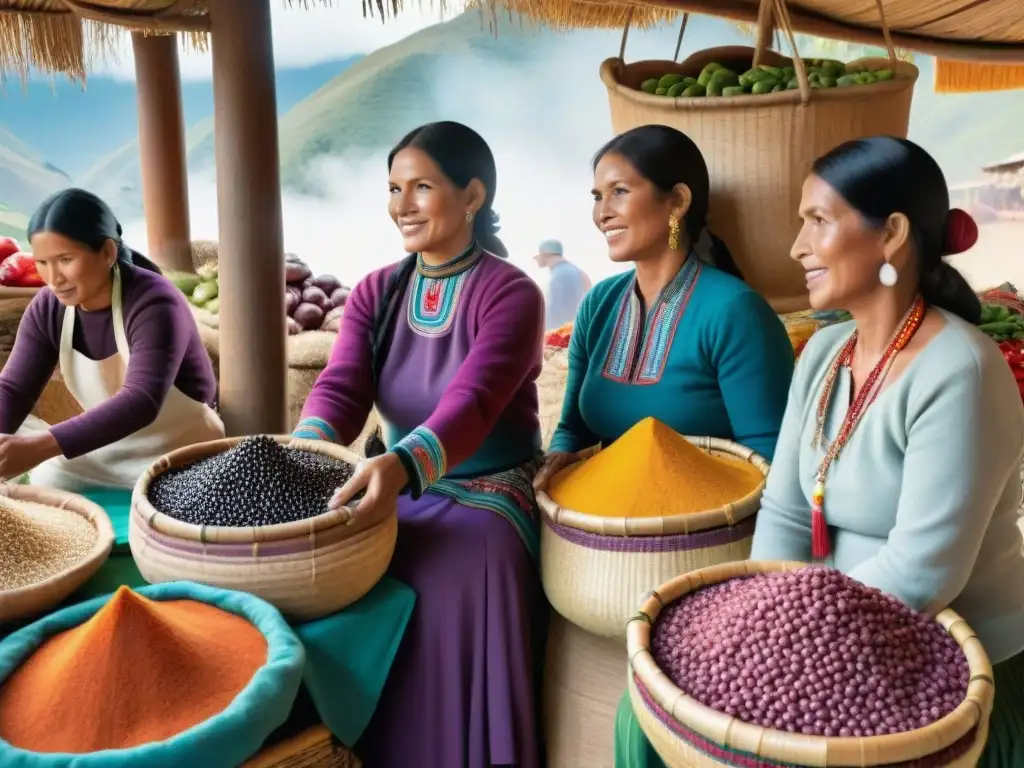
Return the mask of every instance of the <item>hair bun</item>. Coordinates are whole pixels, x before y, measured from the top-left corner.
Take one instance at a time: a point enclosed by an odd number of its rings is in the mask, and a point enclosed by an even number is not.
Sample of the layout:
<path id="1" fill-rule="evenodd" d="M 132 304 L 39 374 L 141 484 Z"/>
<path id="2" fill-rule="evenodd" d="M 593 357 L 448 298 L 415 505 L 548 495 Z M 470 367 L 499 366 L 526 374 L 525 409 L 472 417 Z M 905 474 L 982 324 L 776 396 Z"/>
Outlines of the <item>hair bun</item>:
<path id="1" fill-rule="evenodd" d="M 947 215 L 945 239 L 943 247 L 943 255 L 952 255 L 965 252 L 975 245 L 979 236 L 979 230 L 976 222 L 970 214 L 960 208 L 952 208 Z"/>

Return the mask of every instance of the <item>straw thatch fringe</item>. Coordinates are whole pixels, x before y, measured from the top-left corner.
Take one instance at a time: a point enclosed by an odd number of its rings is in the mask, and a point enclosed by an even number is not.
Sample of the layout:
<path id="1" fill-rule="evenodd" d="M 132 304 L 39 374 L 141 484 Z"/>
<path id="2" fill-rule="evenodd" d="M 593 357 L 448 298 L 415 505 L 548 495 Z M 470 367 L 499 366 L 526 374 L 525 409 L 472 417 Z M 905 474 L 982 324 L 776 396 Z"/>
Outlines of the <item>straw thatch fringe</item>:
<path id="1" fill-rule="evenodd" d="M 994 91 L 1024 88 L 1024 65 L 1012 65 L 976 63 L 938 59 L 936 63 L 935 84 L 935 91 L 939 93 L 961 93 Z"/>

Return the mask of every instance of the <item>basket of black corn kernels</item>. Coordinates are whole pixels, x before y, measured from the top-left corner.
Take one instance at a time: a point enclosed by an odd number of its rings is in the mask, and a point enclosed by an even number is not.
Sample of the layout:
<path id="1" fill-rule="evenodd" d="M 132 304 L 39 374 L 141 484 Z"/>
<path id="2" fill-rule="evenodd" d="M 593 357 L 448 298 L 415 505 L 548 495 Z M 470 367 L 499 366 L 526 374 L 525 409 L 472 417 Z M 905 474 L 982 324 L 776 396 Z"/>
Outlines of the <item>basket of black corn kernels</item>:
<path id="1" fill-rule="evenodd" d="M 746 561 L 710 567 L 678 577 L 654 592 L 628 626 L 629 688 L 633 710 L 648 739 L 669 768 L 713 766 L 786 766 L 927 768 L 974 766 L 985 744 L 994 691 L 990 663 L 976 635 L 957 614 L 948 609 L 933 617 L 913 611 L 897 600 L 831 569 L 801 564 Z"/>
<path id="2" fill-rule="evenodd" d="M 398 529 L 395 508 L 365 518 L 346 507 L 328 512 L 329 497 L 352 476 L 360 456 L 336 444 L 285 437 L 257 436 L 213 441 L 177 450 L 158 460 L 140 479 L 134 490 L 129 532 L 131 550 L 142 576 L 151 583 L 186 580 L 253 593 L 278 607 L 287 617 L 303 620 L 329 615 L 356 601 L 373 588 L 386 571 L 393 554 Z"/>

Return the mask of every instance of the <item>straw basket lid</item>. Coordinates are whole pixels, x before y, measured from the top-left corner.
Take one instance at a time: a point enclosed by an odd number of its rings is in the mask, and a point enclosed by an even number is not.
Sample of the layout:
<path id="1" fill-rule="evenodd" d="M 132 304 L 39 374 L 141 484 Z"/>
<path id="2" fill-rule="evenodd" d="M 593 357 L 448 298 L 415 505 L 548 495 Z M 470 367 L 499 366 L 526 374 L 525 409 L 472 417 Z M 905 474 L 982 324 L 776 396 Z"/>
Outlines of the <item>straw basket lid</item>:
<path id="1" fill-rule="evenodd" d="M 380 523 L 380 519 L 355 515 L 348 506 L 325 512 L 310 518 L 276 525 L 236 527 L 195 525 L 181 521 L 157 510 L 148 499 L 148 490 L 154 478 L 166 472 L 227 451 L 247 437 L 234 437 L 200 443 L 176 450 L 160 458 L 144 473 L 135 486 L 132 499 L 133 513 L 151 530 L 174 538 L 208 544 L 258 544 L 309 536 L 340 526 L 347 526 L 353 536 Z M 356 466 L 363 458 L 346 448 L 330 442 L 295 438 L 290 436 L 270 436 L 281 445 L 314 453 Z"/>
<path id="2" fill-rule="evenodd" d="M 35 486 L 4 483 L 0 485 L 0 504 L 16 508 L 39 506 L 62 510 L 81 516 L 96 530 L 96 539 L 90 552 L 81 560 L 67 569 L 40 582 L 15 589 L 0 592 L 0 622 L 12 621 L 40 613 L 58 604 L 95 574 L 106 560 L 113 548 L 115 539 L 112 524 L 101 506 L 78 495 L 58 490 Z"/>
<path id="3" fill-rule="evenodd" d="M 607 517 L 570 510 L 560 506 L 542 489 L 536 495 L 539 507 L 546 519 L 555 524 L 600 535 L 613 536 L 659 536 L 671 534 L 685 534 L 734 525 L 756 513 L 760 507 L 760 500 L 765 484 L 763 480 L 756 488 L 735 502 L 711 510 L 652 517 Z M 743 460 L 753 465 L 764 476 L 768 476 L 769 462 L 752 450 L 732 441 L 711 437 L 684 436 L 688 441 L 710 455 Z M 575 466 L 596 453 L 598 449 L 591 449 Z"/>
<path id="4" fill-rule="evenodd" d="M 652 628 L 664 607 L 700 588 L 738 577 L 759 573 L 792 571 L 807 567 L 804 563 L 743 561 L 707 567 L 675 578 L 651 594 L 627 628 L 627 646 L 632 674 L 641 682 L 657 705 L 674 720 L 699 735 L 733 750 L 747 752 L 763 759 L 814 767 L 861 766 L 911 762 L 931 755 L 957 742 L 986 721 L 992 709 L 994 690 L 991 664 L 975 633 L 957 613 L 948 609 L 939 613 L 935 618 L 962 648 L 969 666 L 970 678 L 966 697 L 954 711 L 926 727 L 903 733 L 881 736 L 838 738 L 794 734 L 749 724 L 700 704 L 677 687 L 659 667 L 650 650 Z"/>

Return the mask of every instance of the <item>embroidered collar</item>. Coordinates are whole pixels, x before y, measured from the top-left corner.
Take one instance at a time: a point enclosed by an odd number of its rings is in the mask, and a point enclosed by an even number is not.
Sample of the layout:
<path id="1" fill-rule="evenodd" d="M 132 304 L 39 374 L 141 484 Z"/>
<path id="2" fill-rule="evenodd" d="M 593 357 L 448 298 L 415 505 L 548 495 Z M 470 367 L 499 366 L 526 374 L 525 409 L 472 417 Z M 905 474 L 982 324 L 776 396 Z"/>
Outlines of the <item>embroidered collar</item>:
<path id="1" fill-rule="evenodd" d="M 422 276 L 437 279 L 451 277 L 465 272 L 477 263 L 483 254 L 483 250 L 474 240 L 465 251 L 443 264 L 435 266 L 429 265 L 424 262 L 421 254 L 417 254 L 416 263 L 417 272 Z"/>

